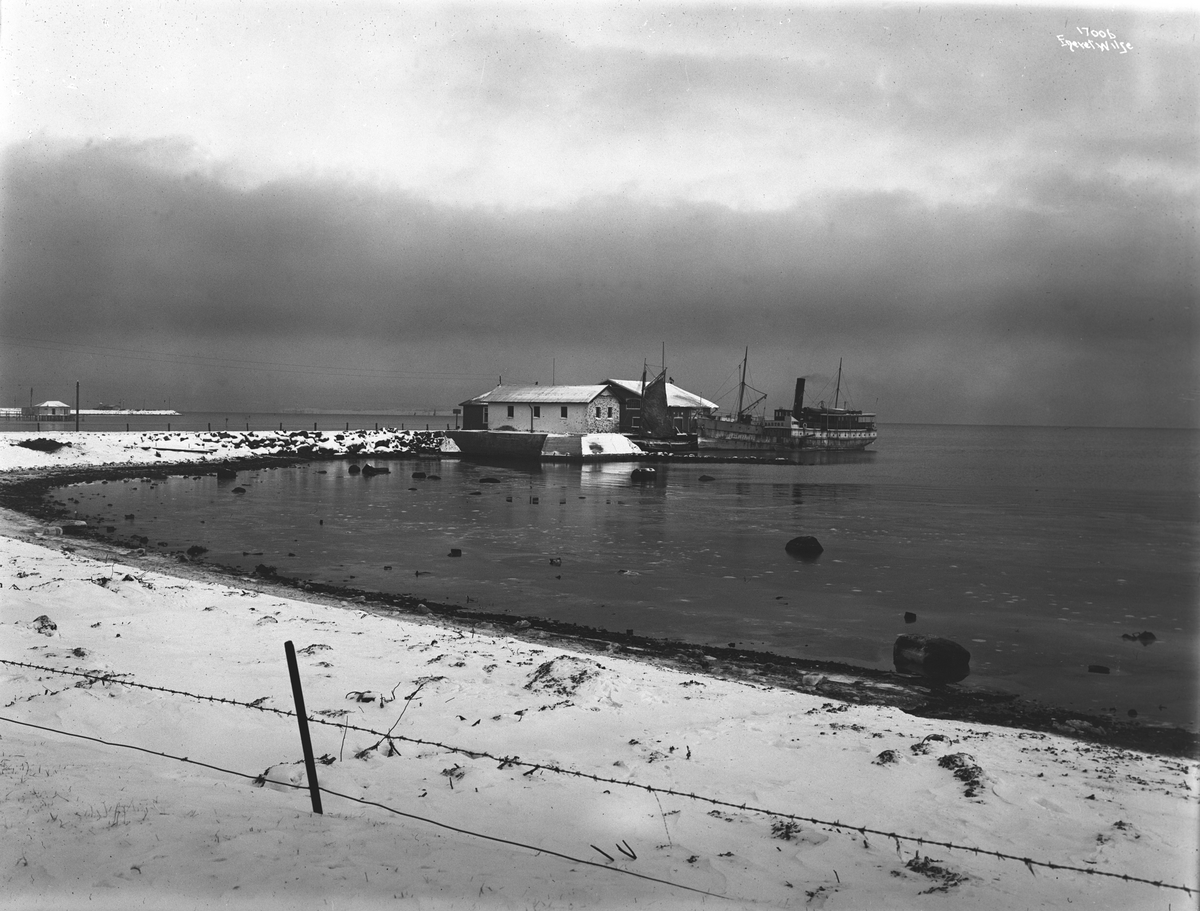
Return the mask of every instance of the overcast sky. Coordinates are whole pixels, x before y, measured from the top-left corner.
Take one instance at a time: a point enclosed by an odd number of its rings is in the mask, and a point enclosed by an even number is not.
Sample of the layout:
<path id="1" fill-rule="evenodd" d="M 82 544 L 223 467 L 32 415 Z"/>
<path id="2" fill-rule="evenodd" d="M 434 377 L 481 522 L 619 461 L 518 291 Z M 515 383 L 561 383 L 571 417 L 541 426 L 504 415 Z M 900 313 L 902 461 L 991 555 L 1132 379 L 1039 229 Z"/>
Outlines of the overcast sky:
<path id="1" fill-rule="evenodd" d="M 6 0 L 0 12 L 0 64 L 4 77 L 0 290 L 0 406 L 72 397 L 79 380 L 85 401 L 197 410 L 444 408 L 504 382 L 583 383 L 634 377 L 663 358 L 678 385 L 727 404 L 746 347 L 752 384 L 788 406 L 795 376 L 806 376 L 811 397 L 829 397 L 840 358 L 853 404 L 897 422 L 1198 426 L 1198 15 L 1177 10 L 926 3 L 792 4 L 209 2 Z"/>

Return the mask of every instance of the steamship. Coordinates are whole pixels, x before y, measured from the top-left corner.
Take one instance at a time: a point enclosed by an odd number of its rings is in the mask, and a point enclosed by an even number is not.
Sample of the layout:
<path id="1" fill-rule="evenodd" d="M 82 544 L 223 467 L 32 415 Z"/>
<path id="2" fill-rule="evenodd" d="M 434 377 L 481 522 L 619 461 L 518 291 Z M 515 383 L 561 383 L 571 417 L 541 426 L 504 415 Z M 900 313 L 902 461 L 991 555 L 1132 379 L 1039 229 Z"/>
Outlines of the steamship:
<path id="1" fill-rule="evenodd" d="M 702 451 L 757 451 L 762 452 L 800 450 L 850 451 L 864 449 L 877 439 L 875 414 L 838 406 L 842 373 L 840 361 L 833 407 L 827 406 L 823 401 L 814 406 L 803 405 L 805 379 L 797 378 L 792 409 L 775 409 L 773 420 L 751 414 L 751 409 L 765 399 L 765 394 L 747 404 L 745 400 L 745 384 L 748 350 L 742 366 L 737 413 L 724 417 L 700 417 L 697 421 L 697 448 Z"/>

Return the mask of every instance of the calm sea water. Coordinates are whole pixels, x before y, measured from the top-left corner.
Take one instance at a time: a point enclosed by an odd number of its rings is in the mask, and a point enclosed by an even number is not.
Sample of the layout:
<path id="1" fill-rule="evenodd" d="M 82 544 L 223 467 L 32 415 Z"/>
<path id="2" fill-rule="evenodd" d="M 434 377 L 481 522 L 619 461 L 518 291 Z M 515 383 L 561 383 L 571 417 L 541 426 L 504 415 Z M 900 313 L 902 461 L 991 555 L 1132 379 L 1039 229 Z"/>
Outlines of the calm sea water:
<path id="1" fill-rule="evenodd" d="M 1058 705 L 1147 722 L 1195 726 L 1197 715 L 1199 434 L 1194 431 L 884 425 L 877 446 L 863 453 L 811 455 L 787 464 L 660 464 L 653 483 L 632 483 L 629 463 L 508 467 L 445 459 L 390 463 L 391 473 L 365 478 L 338 462 L 241 473 L 235 483 L 208 477 L 79 485 L 56 494 L 84 517 L 105 519 L 120 535 L 143 534 L 174 549 L 205 545 L 207 560 L 246 568 L 267 562 L 283 574 L 527 616 L 542 616 L 609 629 L 887 668 L 898 633 L 948 636 L 972 651 L 970 685 L 1005 689 Z M 801 562 L 783 551 L 787 539 L 814 534 L 826 549 L 816 562 Z M 1150 646 L 1121 638 L 1145 631 L 1156 637 Z M 1110 674 L 1089 673 L 1089 665 L 1105 665 Z M 414 470 L 440 477 L 413 479 Z"/>

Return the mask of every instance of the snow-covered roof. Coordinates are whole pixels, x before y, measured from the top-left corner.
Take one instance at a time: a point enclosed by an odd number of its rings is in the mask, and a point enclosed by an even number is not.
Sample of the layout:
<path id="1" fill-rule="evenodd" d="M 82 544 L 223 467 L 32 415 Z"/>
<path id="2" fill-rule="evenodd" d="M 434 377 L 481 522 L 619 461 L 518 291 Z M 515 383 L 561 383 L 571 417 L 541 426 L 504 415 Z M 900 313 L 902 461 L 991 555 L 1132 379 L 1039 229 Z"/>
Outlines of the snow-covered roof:
<path id="1" fill-rule="evenodd" d="M 719 406 L 715 403 L 668 382 L 666 386 L 668 408 L 688 408 L 702 410 L 716 410 Z M 640 380 L 635 381 L 608 379 L 607 383 L 624 389 L 638 396 L 642 395 L 642 384 Z"/>
<path id="2" fill-rule="evenodd" d="M 68 409 L 72 407 L 63 402 L 55 400 L 51 400 L 39 404 L 35 407 L 40 408 L 61 408 Z"/>
<path id="3" fill-rule="evenodd" d="M 607 389 L 607 384 L 585 385 L 519 385 L 511 384 L 498 386 L 488 392 L 461 403 L 461 405 L 504 404 L 552 404 L 589 403 Z"/>

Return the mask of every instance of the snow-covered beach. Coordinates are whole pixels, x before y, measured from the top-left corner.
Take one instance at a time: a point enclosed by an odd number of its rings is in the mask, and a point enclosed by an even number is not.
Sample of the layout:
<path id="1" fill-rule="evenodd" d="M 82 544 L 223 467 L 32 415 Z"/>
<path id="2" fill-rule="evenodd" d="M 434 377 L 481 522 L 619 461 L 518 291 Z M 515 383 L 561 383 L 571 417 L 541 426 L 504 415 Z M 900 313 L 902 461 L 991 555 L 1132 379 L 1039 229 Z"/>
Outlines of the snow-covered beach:
<path id="1" fill-rule="evenodd" d="M 820 692 L 797 692 L 752 679 L 727 679 L 607 650 L 423 616 L 383 616 L 354 601 L 303 595 L 260 579 L 207 576 L 195 566 L 68 536 L 18 513 L 0 515 L 0 642 L 0 766 L 5 790 L 1 905 L 14 908 L 133 907 L 670 908 L 717 907 L 965 908 L 1194 908 L 1197 882 L 1200 772 L 1196 761 L 1015 728 L 914 717 L 893 706 L 845 703 Z M 69 445 L 50 453 L 13 445 L 37 434 L 6 434 L 0 441 L 0 471 L 10 478 L 117 465 L 189 464 L 291 453 L 399 452 L 398 435 L 382 431 L 300 438 L 293 434 L 52 434 Z M 284 651 L 287 640 L 297 651 L 325 814 L 312 813 Z"/>

